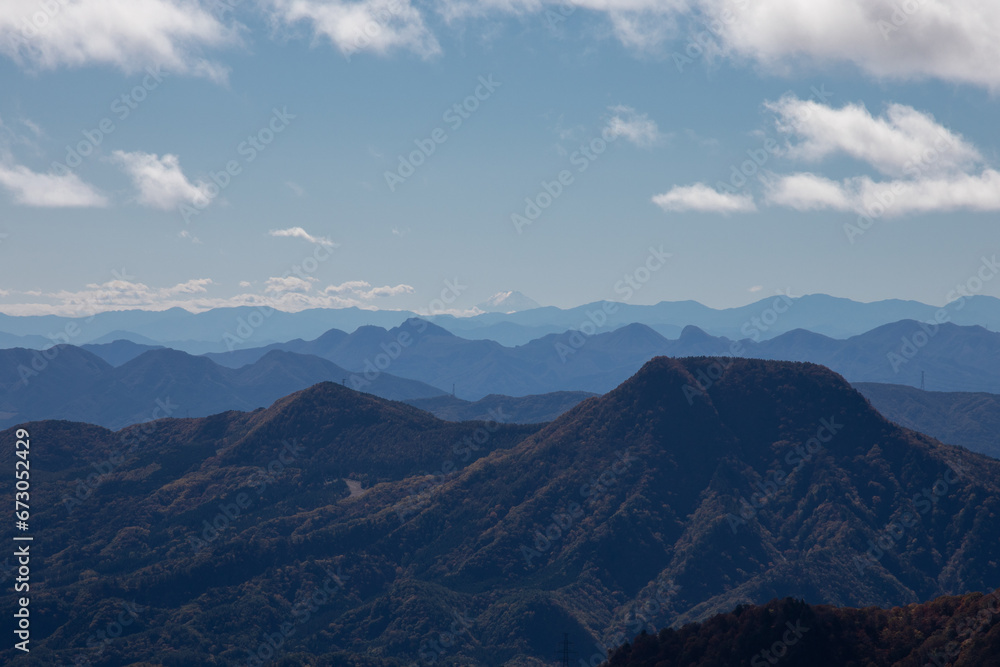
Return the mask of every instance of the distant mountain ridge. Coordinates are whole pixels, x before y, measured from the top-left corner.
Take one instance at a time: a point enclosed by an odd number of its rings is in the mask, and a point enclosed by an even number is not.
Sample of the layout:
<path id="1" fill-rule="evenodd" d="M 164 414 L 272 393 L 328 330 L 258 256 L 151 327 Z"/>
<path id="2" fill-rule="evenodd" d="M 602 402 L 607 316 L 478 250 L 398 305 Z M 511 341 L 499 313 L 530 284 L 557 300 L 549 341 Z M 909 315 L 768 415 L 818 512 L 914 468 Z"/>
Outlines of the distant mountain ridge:
<path id="1" fill-rule="evenodd" d="M 966 326 L 977 325 L 1000 332 L 1000 299 L 982 295 L 960 298 L 943 308 L 914 301 L 892 299 L 866 303 L 819 294 L 792 297 L 786 292 L 738 308 L 715 309 L 693 301 L 663 302 L 651 306 L 601 301 L 566 309 L 543 307 L 522 310 L 529 302 L 520 299 L 503 309 L 518 312 L 488 312 L 473 317 L 433 316 L 427 319 L 458 335 L 472 339 L 491 339 L 508 346 L 521 345 L 548 334 L 564 332 L 593 324 L 594 313 L 603 312 L 607 320 L 599 327 L 608 330 L 639 322 L 670 338 L 676 338 L 684 326 L 693 325 L 719 337 L 765 339 L 800 328 L 835 338 L 847 338 L 899 320 L 933 321 L 943 311 L 950 323 Z M 298 338 L 310 340 L 331 329 L 353 332 L 361 326 L 397 327 L 418 314 L 408 311 L 364 310 L 355 308 L 306 310 L 292 314 L 263 306 L 216 309 L 196 314 L 177 308 L 164 311 L 119 311 L 96 314 L 93 318 L 70 318 L 54 316 L 13 316 L 0 314 L 0 345 L 42 348 L 56 343 L 80 344 L 109 341 L 108 337 L 129 339 L 142 344 L 157 344 L 197 354 L 245 349 Z M 67 329 L 76 332 L 66 339 Z"/>
<path id="2" fill-rule="evenodd" d="M 958 445 L 1000 460 L 1000 395 L 992 393 L 946 392 L 922 391 L 916 388 L 899 385 L 871 383 L 854 383 L 855 388 L 863 394 L 881 414 L 905 427 L 929 435 L 949 444 Z"/>
<path id="3" fill-rule="evenodd" d="M 351 373 L 326 360 L 279 350 L 272 350 L 252 364 L 236 369 L 223 368 L 209 359 L 166 348 L 147 350 L 115 366 L 86 350 L 71 346 L 60 346 L 47 352 L 48 358 L 36 351 L 20 349 L 0 350 L 0 429 L 22 422 L 43 419 L 64 419 L 117 428 L 159 417 L 200 417 L 231 410 L 249 411 L 268 406 L 281 397 L 324 381 L 344 382 Z M 366 391 L 390 399 L 428 398 L 445 392 L 420 382 L 381 374 L 366 386 Z M 131 355 L 139 349 L 130 344 L 121 348 L 101 349 L 106 353 Z"/>
<path id="4" fill-rule="evenodd" d="M 423 320 L 413 319 L 396 328 L 363 327 L 350 334 L 333 329 L 314 341 L 298 341 L 207 356 L 225 366 L 236 367 L 254 361 L 268 351 L 278 349 L 319 356 L 350 370 L 354 388 L 363 388 L 367 378 L 384 371 L 450 390 L 453 385 L 459 398 L 476 401 L 490 394 L 521 396 L 562 391 L 583 391 L 602 394 L 617 386 L 653 357 L 728 356 L 818 363 L 827 366 L 853 382 L 874 382 L 920 386 L 922 378 L 928 388 L 937 390 L 1000 393 L 1000 334 L 978 326 L 964 327 L 949 323 L 932 326 L 916 321 L 898 321 L 843 340 L 799 329 L 757 342 L 751 339 L 736 340 L 713 336 L 694 326 L 685 327 L 677 339 L 667 339 L 646 325 L 634 324 L 588 336 L 576 331 L 548 335 L 512 349 L 490 340 L 467 340 Z"/>

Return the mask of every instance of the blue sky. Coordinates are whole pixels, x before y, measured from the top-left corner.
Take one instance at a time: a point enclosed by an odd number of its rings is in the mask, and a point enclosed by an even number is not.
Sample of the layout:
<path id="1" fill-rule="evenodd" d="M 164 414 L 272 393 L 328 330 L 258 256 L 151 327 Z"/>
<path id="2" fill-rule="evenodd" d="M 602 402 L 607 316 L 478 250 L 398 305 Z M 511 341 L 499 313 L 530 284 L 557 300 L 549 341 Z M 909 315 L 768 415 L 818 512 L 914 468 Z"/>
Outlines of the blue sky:
<path id="1" fill-rule="evenodd" d="M 740 306 L 782 289 L 794 295 L 820 292 L 866 301 L 901 297 L 938 304 L 996 251 L 1000 188 L 996 94 L 1000 88 L 1000 6 L 968 0 L 892 3 L 879 0 L 591 0 L 385 1 L 251 0 L 12 0 L 0 10 L 0 312 L 78 314 L 124 308 L 210 307 L 266 303 L 285 309 L 347 306 L 424 311 L 445 291 L 458 294 L 448 307 L 463 313 L 499 290 L 519 290 L 545 305 L 569 307 L 601 299 L 622 299 L 613 286 L 645 265 L 652 248 L 671 257 L 628 297 L 633 304 L 692 299 L 716 307 Z M 986 284 L 982 293 L 1000 296 L 1000 285 Z M 67 147 L 90 153 L 78 163 Z"/>

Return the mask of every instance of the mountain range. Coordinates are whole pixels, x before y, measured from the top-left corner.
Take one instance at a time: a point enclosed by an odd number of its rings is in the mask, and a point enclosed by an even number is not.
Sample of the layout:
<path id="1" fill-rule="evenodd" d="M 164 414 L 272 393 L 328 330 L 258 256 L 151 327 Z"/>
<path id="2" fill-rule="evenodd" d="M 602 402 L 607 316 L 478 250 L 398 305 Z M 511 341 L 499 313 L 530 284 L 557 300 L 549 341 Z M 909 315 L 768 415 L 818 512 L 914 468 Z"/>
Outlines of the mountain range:
<path id="1" fill-rule="evenodd" d="M 835 338 L 848 338 L 899 320 L 948 322 L 964 326 L 979 325 L 991 331 L 1000 331 L 1000 299 L 982 295 L 959 297 L 942 308 L 914 301 L 888 300 L 866 303 L 820 294 L 793 296 L 788 290 L 741 307 L 715 309 L 690 300 L 645 305 L 600 301 L 572 308 L 530 307 L 535 303 L 516 292 L 502 292 L 480 306 L 488 312 L 466 318 L 440 313 L 426 319 L 464 338 L 493 340 L 507 346 L 523 345 L 544 336 L 593 326 L 602 333 L 635 323 L 644 324 L 667 338 L 677 338 L 684 327 L 691 324 L 713 335 L 735 339 L 750 338 L 762 340 L 801 328 Z M 419 314 L 408 311 L 364 310 L 355 308 L 311 309 L 293 313 L 262 306 L 213 309 L 195 314 L 177 307 L 163 311 L 111 311 L 85 317 L 0 315 L 0 346 L 39 349 L 58 343 L 79 345 L 125 339 L 148 345 L 161 345 L 195 354 L 240 350 L 298 338 L 310 340 L 333 328 L 351 332 L 362 326 L 397 327 Z"/>
<path id="2" fill-rule="evenodd" d="M 326 360 L 278 350 L 270 352 L 252 364 L 236 369 L 221 367 L 209 359 L 166 348 L 143 351 L 130 344 L 112 344 L 99 350 L 107 356 L 120 359 L 133 353 L 141 352 L 115 367 L 92 352 L 72 346 L 59 346 L 43 352 L 23 349 L 0 350 L 0 428 L 38 419 L 60 419 L 85 422 L 116 428 L 161 417 L 205 416 L 230 410 L 252 410 L 267 406 L 283 396 L 324 381 L 343 382 L 351 373 Z M 417 381 L 381 374 L 365 388 L 369 393 L 392 399 L 424 398 L 444 394 L 441 390 Z"/>
<path id="3" fill-rule="evenodd" d="M 511 349 L 489 340 L 467 340 L 423 320 L 413 319 L 396 328 L 363 327 L 350 334 L 332 329 L 313 341 L 298 340 L 231 352 L 205 355 L 222 365 L 236 368 L 255 361 L 273 349 L 319 356 L 352 371 L 356 388 L 364 388 L 366 379 L 385 371 L 449 390 L 454 386 L 457 397 L 476 401 L 490 394 L 521 396 L 562 391 L 607 392 L 636 372 L 647 360 L 658 355 L 678 357 L 708 355 L 814 362 L 825 365 L 854 382 L 871 382 L 925 386 L 933 390 L 1000 393 L 1000 334 L 978 326 L 963 327 L 950 323 L 932 326 L 904 319 L 843 340 L 799 329 L 765 340 L 735 340 L 713 336 L 694 326 L 685 327 L 678 339 L 667 339 L 642 323 L 588 336 L 576 331 L 552 334 Z"/>
<path id="4" fill-rule="evenodd" d="M 538 665 L 548 663 L 563 632 L 577 646 L 609 646 L 645 627 L 678 626 L 786 595 L 815 604 L 891 607 L 1000 586 L 1000 461 L 941 443 L 887 421 L 839 375 L 814 364 L 740 359 L 655 358 L 615 390 L 582 402 L 546 426 L 443 422 L 424 412 L 325 382 L 252 413 L 229 412 L 205 418 L 160 420 L 114 432 L 95 426 L 54 421 L 28 424 L 33 446 L 32 477 L 40 532 L 33 547 L 46 554 L 46 565 L 32 581 L 32 604 L 45 627 L 30 659 L 65 663 L 81 652 L 109 664 L 140 661 L 192 665 L 239 665 L 267 651 L 287 664 L 409 665 L 418 659 L 446 665 Z M 137 612 L 127 634 L 87 650 L 88 638 L 129 606 Z M 6 432 L 2 447 L 12 450 L 14 438 Z M 8 647 L 0 657 L 17 665 Z"/>
<path id="5" fill-rule="evenodd" d="M 464 339 L 423 320 L 413 319 L 393 329 L 363 326 L 351 334 L 333 329 L 311 341 L 297 340 L 227 353 L 193 356 L 179 351 L 122 340 L 76 347 L 62 346 L 48 351 L 0 350 L 0 426 L 23 420 L 60 418 L 88 421 L 115 428 L 148 419 L 157 399 L 183 404 L 183 415 L 205 416 L 226 410 L 262 408 L 282 396 L 325 380 L 340 381 L 355 389 L 398 400 L 429 400 L 416 404 L 448 420 L 482 417 L 502 404 L 512 422 L 550 421 L 588 395 L 605 393 L 634 373 L 651 357 L 712 355 L 813 362 L 826 365 L 860 387 L 888 417 L 949 442 L 992 454 L 999 453 L 990 428 L 995 405 L 987 396 L 968 400 L 977 393 L 1000 394 L 1000 335 L 980 327 L 962 327 L 947 323 L 932 328 L 913 321 L 897 322 L 842 341 L 806 331 L 793 331 L 762 342 L 714 337 L 695 327 L 686 327 L 677 340 L 666 339 L 645 325 L 635 324 L 587 337 L 575 331 L 546 337 L 512 349 L 492 341 Z M 871 383 L 918 386 L 923 382 L 937 397 L 922 394 L 923 407 L 904 400 L 897 390 L 866 388 Z"/>

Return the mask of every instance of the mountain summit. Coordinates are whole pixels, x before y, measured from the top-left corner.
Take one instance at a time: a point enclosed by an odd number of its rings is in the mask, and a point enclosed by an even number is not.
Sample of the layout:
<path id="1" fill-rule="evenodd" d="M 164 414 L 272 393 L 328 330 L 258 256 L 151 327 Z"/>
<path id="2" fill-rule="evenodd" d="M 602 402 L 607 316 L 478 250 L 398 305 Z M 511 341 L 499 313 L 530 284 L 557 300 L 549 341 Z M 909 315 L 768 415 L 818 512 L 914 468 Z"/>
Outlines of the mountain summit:
<path id="1" fill-rule="evenodd" d="M 532 299 L 517 291 L 506 291 L 495 294 L 484 302 L 476 305 L 476 308 L 486 313 L 500 313 L 507 314 L 539 308 L 542 306 Z"/>

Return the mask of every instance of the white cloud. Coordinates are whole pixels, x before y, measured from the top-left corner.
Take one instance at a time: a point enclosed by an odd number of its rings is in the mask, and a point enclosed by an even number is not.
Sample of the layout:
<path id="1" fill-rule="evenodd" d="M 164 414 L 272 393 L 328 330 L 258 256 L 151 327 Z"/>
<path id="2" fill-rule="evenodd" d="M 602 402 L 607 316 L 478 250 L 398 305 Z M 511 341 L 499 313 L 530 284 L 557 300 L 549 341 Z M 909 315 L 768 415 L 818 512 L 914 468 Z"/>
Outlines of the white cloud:
<path id="1" fill-rule="evenodd" d="M 408 50 L 426 59 L 442 52 L 436 38 L 425 25 L 421 12 L 410 4 L 410 0 L 361 0 L 354 2 L 335 0 L 324 2 L 317 0 L 269 0 L 272 20 L 279 24 L 292 25 L 303 21 L 309 23 L 316 37 L 325 37 L 346 56 L 365 51 L 386 54 L 395 50 Z"/>
<path id="2" fill-rule="evenodd" d="M 161 67 L 170 72 L 193 74 L 220 80 L 225 78 L 226 68 L 201 56 L 202 49 L 227 46 L 238 42 L 235 30 L 225 26 L 199 3 L 187 0 L 53 0 L 44 3 L 32 0 L 5 0 L 0 16 L 0 52 L 23 66 L 45 70 L 100 64 L 114 66 L 128 73 L 138 72 L 148 67 Z"/>
<path id="3" fill-rule="evenodd" d="M 979 150 L 960 136 L 936 122 L 931 116 L 904 105 L 890 104 L 883 117 L 873 117 L 862 105 L 848 105 L 837 109 L 789 97 L 765 105 L 778 115 L 778 130 L 798 142 L 789 142 L 784 154 L 791 159 L 814 161 L 843 154 L 866 163 L 890 179 L 878 182 L 866 174 L 837 181 L 822 175 L 807 172 L 784 175 L 770 175 L 765 198 L 769 205 L 788 207 L 799 211 L 836 210 L 880 217 L 895 217 L 911 214 L 962 210 L 983 212 L 1000 210 L 1000 173 L 986 166 Z"/>
<path id="4" fill-rule="evenodd" d="M 655 121 L 649 119 L 648 114 L 641 114 L 631 107 L 620 105 L 610 109 L 613 113 L 605 128 L 608 135 L 617 138 L 623 138 L 637 146 L 644 148 L 652 147 L 664 139 Z"/>
<path id="5" fill-rule="evenodd" d="M 178 233 L 178 237 L 186 240 L 190 240 L 193 244 L 198 245 L 202 244 L 202 241 L 198 237 L 193 235 L 189 230 L 183 230 Z"/>
<path id="6" fill-rule="evenodd" d="M 412 286 L 401 284 L 394 286 L 388 286 L 374 287 L 366 281 L 350 281 L 337 285 L 330 285 L 324 289 L 324 293 L 330 295 L 352 295 L 366 301 L 376 298 L 397 296 L 403 294 L 409 294 L 415 291 Z"/>
<path id="7" fill-rule="evenodd" d="M 78 291 L 59 290 L 55 292 L 30 294 L 54 300 L 55 304 L 19 304 L 3 307 L 6 312 L 13 314 L 57 314 L 75 316 L 85 316 L 100 312 L 133 308 L 158 310 L 173 307 L 180 296 L 205 293 L 212 283 L 211 279 L 194 279 L 166 288 L 152 288 L 145 284 L 125 279 L 117 278 L 101 284 L 88 284 L 85 289 Z M 170 304 L 160 308 L 156 307 L 164 304 Z"/>
<path id="8" fill-rule="evenodd" d="M 850 197 L 841 184 L 824 177 L 809 173 L 797 173 L 775 178 L 769 183 L 766 199 L 769 204 L 787 207 L 800 211 L 825 209 L 844 210 L 853 210 Z"/>
<path id="9" fill-rule="evenodd" d="M 749 288 L 748 289 L 749 292 L 754 293 L 760 292 L 763 288 L 763 286 L 761 285 L 756 285 Z"/>
<path id="10" fill-rule="evenodd" d="M 309 292 L 312 287 L 312 283 L 317 281 L 315 278 L 303 278 L 292 276 L 286 276 L 284 277 L 271 277 L 266 282 L 265 293 L 274 294 L 281 294 L 289 292 L 304 293 Z"/>
<path id="11" fill-rule="evenodd" d="M 269 230 L 268 234 L 273 237 L 299 238 L 307 241 L 310 243 L 327 247 L 338 247 L 338 244 L 325 237 L 316 237 L 309 234 L 301 227 L 291 227 L 293 228 Z"/>
<path id="12" fill-rule="evenodd" d="M 16 202 L 25 206 L 40 207 L 103 207 L 108 205 L 108 199 L 73 173 L 57 174 L 51 173 L 45 174 L 34 172 L 24 166 L 14 165 L 0 160 L 0 184 L 12 192 Z"/>
<path id="13" fill-rule="evenodd" d="M 773 70 L 787 70 L 803 64 L 824 65 L 850 63 L 878 78 L 907 79 L 933 78 L 985 87 L 994 90 L 1000 89 L 1000 69 L 995 65 L 1000 59 L 1000 3 L 980 0 L 916 0 L 906 3 L 894 0 L 692 0 L 706 18 L 717 21 L 718 33 L 725 48 L 732 56 L 749 58 Z M 902 5 L 915 8 L 907 14 Z"/>
<path id="14" fill-rule="evenodd" d="M 299 197 L 304 196 L 305 192 L 304 188 L 298 184 L 290 181 L 286 182 L 286 186 L 289 187 L 296 196 Z"/>
<path id="15" fill-rule="evenodd" d="M 36 138 L 40 138 L 45 136 L 45 132 L 38 124 L 31 120 L 23 117 L 20 121 L 23 125 L 29 129 Z"/>
<path id="16" fill-rule="evenodd" d="M 1000 82 L 1000 3 L 984 0 L 752 0 L 569 0 L 436 0 L 437 11 L 449 21 L 499 14 L 522 16 L 530 13 L 557 12 L 567 6 L 606 16 L 613 34 L 622 44 L 641 53 L 664 51 L 683 55 L 691 42 L 737 61 L 747 60 L 783 74 L 796 68 L 851 64 L 872 77 L 904 80 L 932 78 L 999 90 Z"/>
<path id="17" fill-rule="evenodd" d="M 52 314 L 77 317 L 86 317 L 95 313 L 127 309 L 138 309 L 160 311 L 178 307 L 193 312 L 203 312 L 210 309 L 243 306 L 259 307 L 264 306 L 287 312 L 294 312 L 316 308 L 348 308 L 374 309 L 370 302 L 374 298 L 412 293 L 413 288 L 406 285 L 375 287 L 364 281 L 349 281 L 329 292 L 325 290 L 318 292 L 311 289 L 316 279 L 284 276 L 267 279 L 264 294 L 248 292 L 229 296 L 210 296 L 207 289 L 213 285 L 211 279 L 196 279 L 165 288 L 157 288 L 125 278 L 117 278 L 102 284 L 92 284 L 79 291 L 62 290 L 55 292 L 32 291 L 0 293 L 0 297 L 31 297 L 34 301 L 0 304 L 0 312 L 15 315 L 37 315 Z M 251 282 L 244 281 L 239 284 L 244 289 L 251 287 Z"/>
<path id="18" fill-rule="evenodd" d="M 868 163 L 883 174 L 899 176 L 926 162 L 925 170 L 937 173 L 965 171 L 983 160 L 978 150 L 958 135 L 936 122 L 933 117 L 906 105 L 889 104 L 883 116 L 875 118 L 862 104 L 851 104 L 835 109 L 812 100 L 806 101 L 788 96 L 776 102 L 767 102 L 764 106 L 777 114 L 777 127 L 780 132 L 798 138 L 800 142 L 787 146 L 786 155 L 791 158 L 815 161 L 840 153 Z"/>
<path id="19" fill-rule="evenodd" d="M 202 182 L 192 184 L 183 173 L 177 155 L 165 154 L 162 158 L 154 154 L 135 152 L 128 153 L 118 150 L 113 152 L 113 157 L 123 168 L 139 191 L 138 202 L 143 205 L 166 210 L 185 204 L 207 205 L 212 197 L 210 184 Z"/>
<path id="20" fill-rule="evenodd" d="M 719 192 L 704 184 L 698 183 L 690 186 L 676 186 L 667 192 L 653 197 L 652 201 L 665 211 L 674 212 L 694 211 L 703 212 L 715 212 L 724 214 L 756 211 L 752 194 L 738 194 Z"/>
<path id="21" fill-rule="evenodd" d="M 769 204 L 791 207 L 800 211 L 826 209 L 852 212 L 879 217 L 897 217 L 909 214 L 943 212 L 962 210 L 982 212 L 1000 211 L 1000 172 L 988 168 L 980 174 L 957 174 L 908 180 L 875 181 L 865 175 L 837 182 L 810 174 L 795 174 L 778 179 L 770 188 L 767 198 Z"/>

